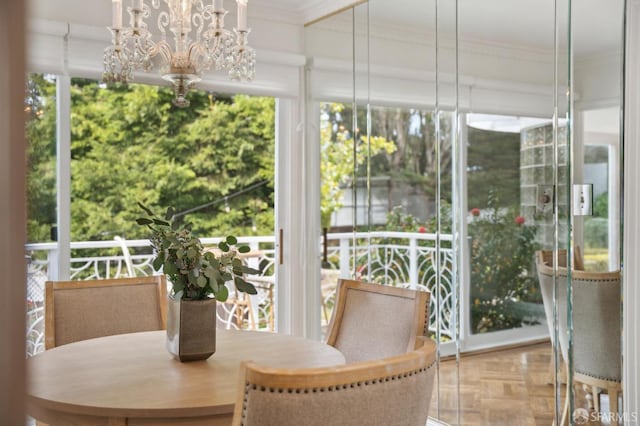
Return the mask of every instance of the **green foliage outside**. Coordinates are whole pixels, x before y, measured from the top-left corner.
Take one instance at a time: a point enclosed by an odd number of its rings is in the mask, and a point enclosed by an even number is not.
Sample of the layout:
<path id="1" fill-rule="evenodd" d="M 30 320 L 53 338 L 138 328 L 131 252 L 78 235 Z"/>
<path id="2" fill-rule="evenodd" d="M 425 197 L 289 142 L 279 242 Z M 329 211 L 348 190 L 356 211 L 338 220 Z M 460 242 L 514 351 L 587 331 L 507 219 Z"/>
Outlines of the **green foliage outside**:
<path id="1" fill-rule="evenodd" d="M 608 191 L 599 195 L 594 202 L 593 213 L 593 217 L 608 218 L 608 202 L 609 196 Z"/>
<path id="2" fill-rule="evenodd" d="M 425 197 L 429 199 L 435 204 L 436 190 L 436 183 L 439 171 L 440 177 L 440 192 L 441 200 L 451 200 L 452 188 L 452 118 L 451 113 L 440 111 L 439 133 L 440 139 L 438 144 L 436 132 L 436 117 L 433 110 L 391 107 L 373 107 L 371 111 L 372 117 L 372 133 L 383 137 L 394 142 L 397 148 L 392 155 L 378 155 L 371 160 L 371 176 L 389 175 L 394 183 L 404 183 L 411 186 L 417 197 Z M 435 215 L 435 211 L 431 211 L 429 215 Z"/>
<path id="3" fill-rule="evenodd" d="M 589 271 L 609 271 L 609 243 L 608 239 L 609 227 L 608 193 L 602 193 L 594 200 L 593 213 L 593 217 L 585 217 L 584 221 L 583 230 L 585 248 L 584 255 L 585 269 Z"/>
<path id="4" fill-rule="evenodd" d="M 608 247 L 608 193 L 603 193 L 596 198 L 594 202 L 593 213 L 593 217 L 586 217 L 584 223 L 584 239 L 586 248 L 595 249 Z"/>
<path id="5" fill-rule="evenodd" d="M 537 248 L 535 241 L 536 228 L 525 223 L 523 217 L 517 215 L 514 209 L 500 209 L 501 202 L 492 190 L 486 202 L 487 208 L 482 211 L 472 210 L 473 217 L 467 226 L 471 244 L 470 254 L 471 310 L 472 330 L 477 333 L 506 329 L 537 323 L 539 318 L 544 316 L 542 309 L 540 293 L 535 272 L 534 255 Z"/>
<path id="6" fill-rule="evenodd" d="M 330 228 L 332 215 L 343 206 L 344 186 L 353 180 L 355 171 L 366 163 L 369 158 L 381 154 L 392 154 L 396 149 L 395 143 L 377 135 L 369 138 L 362 136 L 354 135 L 340 124 L 345 108 L 345 104 L 335 103 L 321 105 L 321 123 L 320 132 L 321 154 L 321 186 L 320 190 L 321 202 L 321 223 L 323 228 Z"/>
<path id="7" fill-rule="evenodd" d="M 384 230 L 394 232 L 427 232 L 426 224 L 420 222 L 417 218 L 410 214 L 408 214 L 403 206 L 394 206 L 387 215 L 387 223 L 379 230 Z M 433 232 L 430 228 L 428 232 Z"/>
<path id="8" fill-rule="evenodd" d="M 599 217 L 591 217 L 584 221 L 584 239 L 586 248 L 608 248 L 608 219 Z"/>
<path id="9" fill-rule="evenodd" d="M 467 169 L 468 181 L 468 205 L 478 208 L 488 207 L 487 191 L 489 186 L 494 191 L 500 195 L 500 207 L 515 206 L 520 204 L 520 134 L 485 130 L 469 127 L 468 138 L 469 142 L 468 149 Z"/>
<path id="10" fill-rule="evenodd" d="M 440 172 L 440 194 L 442 200 L 451 200 L 452 186 L 451 174 L 452 160 L 451 114 L 440 111 L 440 142 L 436 141 L 436 121 L 432 110 L 409 108 L 373 106 L 369 109 L 358 106 L 355 112 L 352 104 L 344 104 L 326 103 L 321 105 L 321 121 L 325 134 L 321 135 L 323 141 L 331 140 L 334 144 L 340 137 L 358 140 L 358 157 L 354 168 L 343 170 L 349 178 L 364 179 L 368 177 L 376 178 L 383 177 L 389 179 L 389 193 L 398 194 L 410 187 L 410 197 L 419 200 L 419 204 L 428 206 L 419 216 L 425 219 L 434 215 L 437 177 Z M 353 162 L 353 150 L 348 148 L 339 152 L 323 154 L 321 168 L 325 163 L 328 157 L 333 155 L 343 161 L 349 156 L 348 161 Z M 331 192 L 335 185 L 336 180 L 323 170 L 322 177 L 329 176 L 329 184 L 323 191 L 325 195 Z M 323 223 L 327 224 L 329 212 L 334 206 L 323 204 Z M 363 138 L 366 133 L 359 129 L 369 129 L 372 136 L 370 147 Z M 366 113 L 370 112 L 370 121 Z M 331 198 L 322 196 L 325 200 Z"/>
<path id="11" fill-rule="evenodd" d="M 207 92 L 195 91 L 190 95 L 191 108 L 177 109 L 170 104 L 174 93 L 170 88 L 136 84 L 108 89 L 92 80 L 72 79 L 71 106 L 71 237 L 73 241 L 92 240 L 111 240 L 116 234 L 128 239 L 147 238 L 147 232 L 135 224 L 137 201 L 141 202 L 155 210 L 163 211 L 172 205 L 180 212 L 213 202 L 211 207 L 188 214 L 195 233 L 202 236 L 272 234 L 274 225 L 273 212 L 274 164 L 275 158 L 274 99 L 239 95 L 232 98 L 216 97 Z M 29 206 L 29 241 L 45 241 L 49 239 L 49 229 L 55 222 L 55 85 L 39 75 L 32 75 L 26 102 L 36 104 L 42 113 L 32 115 L 27 125 L 29 148 L 28 200 Z M 224 200 L 243 189 L 261 183 L 265 183 L 244 195 Z"/>
<path id="12" fill-rule="evenodd" d="M 56 221 L 56 141 L 55 82 L 40 75 L 31 75 L 28 83 L 26 97 L 26 104 L 28 111 L 26 121 L 27 157 L 27 201 L 27 225 L 29 241 L 38 242 L 49 240 L 51 227 Z"/>

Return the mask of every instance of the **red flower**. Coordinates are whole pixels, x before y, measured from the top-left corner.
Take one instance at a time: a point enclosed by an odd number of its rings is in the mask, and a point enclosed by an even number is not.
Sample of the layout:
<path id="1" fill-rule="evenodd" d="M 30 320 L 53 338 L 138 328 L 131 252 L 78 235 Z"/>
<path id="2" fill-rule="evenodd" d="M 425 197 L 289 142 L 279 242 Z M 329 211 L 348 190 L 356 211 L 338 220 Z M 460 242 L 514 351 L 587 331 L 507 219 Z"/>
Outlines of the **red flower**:
<path id="1" fill-rule="evenodd" d="M 472 216 L 476 216 L 475 217 L 479 216 L 481 212 L 479 208 L 472 208 L 470 212 Z"/>
<path id="2" fill-rule="evenodd" d="M 419 227 L 418 232 L 421 233 L 426 233 L 426 228 L 424 226 L 420 226 L 422 227 Z"/>
<path id="3" fill-rule="evenodd" d="M 517 216 L 515 219 L 515 223 L 519 225 L 521 225 L 525 223 L 525 218 L 521 216 Z"/>

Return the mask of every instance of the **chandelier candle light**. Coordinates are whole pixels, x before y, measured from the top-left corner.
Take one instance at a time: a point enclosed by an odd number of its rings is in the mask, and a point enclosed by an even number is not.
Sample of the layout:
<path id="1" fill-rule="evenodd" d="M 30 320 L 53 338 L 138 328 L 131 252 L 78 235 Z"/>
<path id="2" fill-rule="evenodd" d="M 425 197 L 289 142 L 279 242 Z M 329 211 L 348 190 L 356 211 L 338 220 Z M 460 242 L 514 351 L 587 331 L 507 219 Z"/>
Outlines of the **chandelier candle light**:
<path id="1" fill-rule="evenodd" d="M 232 32 L 224 28 L 224 17 L 228 12 L 224 9 L 223 0 L 213 0 L 206 6 L 203 0 L 131 0 L 126 10 L 129 16 L 129 26 L 123 26 L 123 0 L 112 0 L 112 44 L 105 49 L 103 81 L 107 83 L 126 83 L 132 80 L 134 71 L 141 69 L 148 72 L 155 68 L 160 70 L 162 78 L 172 83 L 175 95 L 173 102 L 177 107 L 187 107 L 189 103 L 185 96 L 189 89 L 201 79 L 202 72 L 210 69 L 227 70 L 232 80 L 252 81 L 255 73 L 255 50 L 248 46 L 247 7 L 248 0 L 237 0 L 237 26 Z M 159 39 L 154 39 L 145 21 L 150 20 L 153 11 L 160 34 Z M 168 40 L 167 28 L 172 33 L 173 43 Z"/>

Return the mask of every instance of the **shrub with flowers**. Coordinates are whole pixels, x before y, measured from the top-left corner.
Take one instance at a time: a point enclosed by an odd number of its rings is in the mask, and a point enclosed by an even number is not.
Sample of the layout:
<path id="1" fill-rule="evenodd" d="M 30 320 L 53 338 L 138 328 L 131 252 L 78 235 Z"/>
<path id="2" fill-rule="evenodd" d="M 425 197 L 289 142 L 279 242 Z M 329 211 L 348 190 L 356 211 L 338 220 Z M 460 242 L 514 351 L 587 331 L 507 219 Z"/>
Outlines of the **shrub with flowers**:
<path id="1" fill-rule="evenodd" d="M 513 210 L 499 208 L 499 198 L 492 191 L 488 197 L 488 207 L 481 212 L 476 207 L 470 211 L 471 216 L 468 226 L 468 232 L 471 239 L 470 262 L 472 327 L 475 333 L 511 328 L 536 323 L 539 316 L 543 314 L 535 271 L 534 254 L 537 247 L 535 240 L 536 227 L 527 224 L 524 217 L 516 215 Z"/>

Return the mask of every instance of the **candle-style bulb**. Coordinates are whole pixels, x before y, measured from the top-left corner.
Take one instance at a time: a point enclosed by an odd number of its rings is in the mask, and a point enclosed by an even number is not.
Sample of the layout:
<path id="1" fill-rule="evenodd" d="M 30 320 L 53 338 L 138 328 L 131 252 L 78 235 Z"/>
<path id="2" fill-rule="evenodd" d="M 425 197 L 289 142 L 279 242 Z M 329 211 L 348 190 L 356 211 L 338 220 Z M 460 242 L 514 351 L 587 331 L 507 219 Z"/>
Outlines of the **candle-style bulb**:
<path id="1" fill-rule="evenodd" d="M 247 0 L 237 0 L 237 31 L 247 31 Z"/>
<path id="2" fill-rule="evenodd" d="M 122 0 L 113 0 L 112 3 L 112 27 L 115 29 L 121 29 L 122 27 Z"/>

